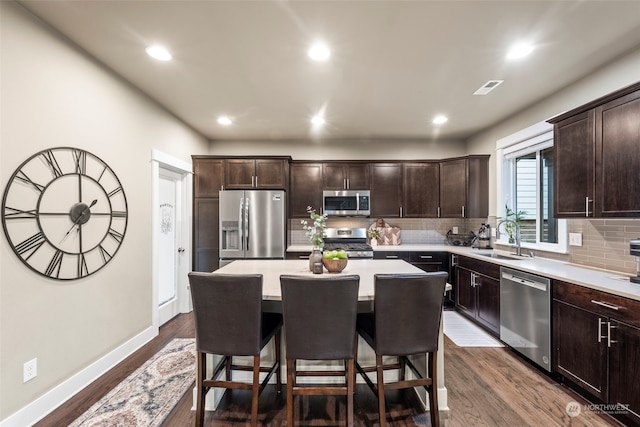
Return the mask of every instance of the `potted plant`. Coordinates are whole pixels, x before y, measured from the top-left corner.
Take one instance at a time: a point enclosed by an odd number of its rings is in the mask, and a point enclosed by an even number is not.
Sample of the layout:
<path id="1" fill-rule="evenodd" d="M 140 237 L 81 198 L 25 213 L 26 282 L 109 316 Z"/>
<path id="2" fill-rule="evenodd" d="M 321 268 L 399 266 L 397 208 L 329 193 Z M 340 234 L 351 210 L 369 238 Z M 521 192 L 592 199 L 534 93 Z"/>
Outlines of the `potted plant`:
<path id="1" fill-rule="evenodd" d="M 322 264 L 322 250 L 324 246 L 324 242 L 327 214 L 318 214 L 311 206 L 307 206 L 307 211 L 312 221 L 310 224 L 308 220 L 301 220 L 302 227 L 306 232 L 306 236 L 313 245 L 313 249 L 309 259 L 309 270 L 314 272 L 313 267 L 316 262 Z"/>
<path id="2" fill-rule="evenodd" d="M 505 216 L 496 218 L 498 221 L 505 220 L 510 220 L 521 226 L 521 221 L 528 212 L 522 210 L 515 212 L 517 211 L 512 210 L 509 206 L 505 204 Z M 515 243 L 515 239 L 516 227 L 513 223 L 508 222 L 504 224 L 504 228 L 508 235 L 508 242 L 511 244 Z"/>

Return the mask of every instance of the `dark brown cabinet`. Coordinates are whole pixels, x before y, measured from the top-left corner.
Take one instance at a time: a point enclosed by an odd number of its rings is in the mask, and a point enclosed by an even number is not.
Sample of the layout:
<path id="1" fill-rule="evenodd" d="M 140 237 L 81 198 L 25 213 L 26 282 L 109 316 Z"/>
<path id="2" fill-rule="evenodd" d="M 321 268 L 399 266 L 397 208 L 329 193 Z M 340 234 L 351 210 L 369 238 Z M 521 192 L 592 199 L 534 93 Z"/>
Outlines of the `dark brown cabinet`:
<path id="1" fill-rule="evenodd" d="M 609 102 L 596 108 L 595 112 L 596 122 L 596 198 L 596 215 L 602 217 L 640 217 L 640 89 L 632 93 Z"/>
<path id="2" fill-rule="evenodd" d="M 194 174 L 193 185 L 193 228 L 192 251 L 193 255 L 192 270 L 206 272 L 216 270 L 219 266 L 219 226 L 218 222 L 219 192 L 224 189 L 225 179 L 225 160 L 221 158 L 213 158 L 205 156 L 192 156 Z"/>
<path id="3" fill-rule="evenodd" d="M 292 162 L 290 166 L 289 199 L 289 217 L 294 218 L 308 217 L 307 208 L 309 205 L 319 213 L 322 209 L 322 203 L 323 167 L 322 163 Z"/>
<path id="4" fill-rule="evenodd" d="M 370 190 L 370 174 L 369 163 L 324 162 L 323 167 L 323 181 L 325 190 Z"/>
<path id="5" fill-rule="evenodd" d="M 448 254 L 445 252 L 434 252 L 412 251 L 376 250 L 374 253 L 374 259 L 400 259 L 408 262 L 426 272 L 434 272 L 441 271 L 448 272 Z"/>
<path id="6" fill-rule="evenodd" d="M 553 370 L 561 375 L 569 385 L 591 398 L 611 405 L 622 404 L 622 409 L 616 417 L 636 425 L 640 423 L 640 382 L 636 380 L 640 375 L 640 302 L 560 281 L 553 281 Z"/>
<path id="7" fill-rule="evenodd" d="M 485 218 L 488 214 L 488 164 L 489 156 L 474 155 L 456 159 L 447 160 L 440 162 L 440 217 L 447 218 Z"/>
<path id="8" fill-rule="evenodd" d="M 416 163 L 405 163 L 403 166 L 403 202 L 401 214 L 402 217 L 411 218 L 421 217 L 426 218 L 435 218 L 439 217 L 439 186 L 440 176 L 438 163 L 432 162 L 418 162 Z M 376 200 L 372 198 L 372 204 Z"/>
<path id="9" fill-rule="evenodd" d="M 495 335 L 499 335 L 500 301 L 500 269 L 498 265 L 458 255 L 455 271 L 455 305 L 457 310 Z"/>
<path id="10" fill-rule="evenodd" d="M 226 159 L 226 189 L 286 189 L 289 164 L 289 160 L 284 158 L 282 159 L 273 158 L 265 159 L 251 159 L 244 158 L 240 159 Z"/>
<path id="11" fill-rule="evenodd" d="M 402 170 L 402 163 L 372 163 L 370 167 L 371 175 L 371 183 L 370 187 L 372 203 L 371 206 L 371 217 L 399 217 L 403 202 L 402 187 L 403 189 Z"/>
<path id="12" fill-rule="evenodd" d="M 554 185 L 557 190 L 554 194 L 555 213 L 557 217 L 586 217 L 593 216 L 594 186 L 594 153 L 595 149 L 594 138 L 594 114 L 592 110 L 566 119 L 556 124 L 554 128 Z"/>
<path id="13" fill-rule="evenodd" d="M 192 159 L 194 174 L 193 182 L 194 188 L 194 197 L 219 197 L 219 191 L 224 190 L 225 178 L 225 163 L 224 159 L 193 156 Z"/>
<path id="14" fill-rule="evenodd" d="M 554 125 L 555 189 L 554 200 L 555 216 L 560 217 L 640 217 L 640 182 L 637 178 L 640 165 L 640 146 L 637 141 L 640 136 L 640 82 L 603 97 L 549 120 Z"/>
<path id="15" fill-rule="evenodd" d="M 193 229 L 192 250 L 193 256 L 192 267 L 193 271 L 213 271 L 219 269 L 219 191 L 231 189 L 286 189 L 288 181 L 289 159 L 285 157 L 265 158 L 228 158 L 209 156 L 192 156 L 194 174 L 193 183 Z"/>

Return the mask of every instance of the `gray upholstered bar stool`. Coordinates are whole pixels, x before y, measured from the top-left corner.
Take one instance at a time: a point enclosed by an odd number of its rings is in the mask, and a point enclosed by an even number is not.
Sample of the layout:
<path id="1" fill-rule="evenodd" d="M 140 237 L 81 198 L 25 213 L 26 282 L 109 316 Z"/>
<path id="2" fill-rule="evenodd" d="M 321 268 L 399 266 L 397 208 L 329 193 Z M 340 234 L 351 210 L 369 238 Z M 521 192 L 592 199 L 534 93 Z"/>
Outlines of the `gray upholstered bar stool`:
<path id="1" fill-rule="evenodd" d="M 353 399 L 355 376 L 355 368 L 354 364 L 356 339 L 355 331 L 359 282 L 359 275 L 338 275 L 321 278 L 284 275 L 280 277 L 282 294 L 286 349 L 285 354 L 287 370 L 287 426 L 292 427 L 294 416 L 294 400 L 296 395 L 345 395 L 347 402 L 347 426 L 353 426 Z M 297 370 L 296 360 L 343 360 L 346 366 L 344 370 L 331 371 Z M 345 376 L 344 385 L 309 386 L 297 384 L 297 376 Z"/>
<path id="2" fill-rule="evenodd" d="M 252 390 L 251 425 L 257 427 L 258 397 L 275 371 L 277 380 L 277 390 L 281 391 L 280 364 L 280 339 L 283 322 L 280 313 L 262 313 L 262 275 L 231 275 L 191 272 L 189 277 L 194 313 L 197 360 L 197 391 L 196 426 L 203 426 L 205 397 L 211 387 Z M 260 352 L 273 337 L 275 346 L 275 360 L 270 367 L 260 367 Z M 251 383 L 232 381 L 231 374 L 232 370 L 252 371 L 253 375 Z M 214 369 L 211 378 L 207 378 L 206 354 L 221 355 L 223 357 Z M 253 356 L 253 366 L 233 365 L 233 356 Z M 227 380 L 217 380 L 224 368 Z M 266 372 L 266 377 L 260 382 L 260 372 Z"/>
<path id="3" fill-rule="evenodd" d="M 439 416 L 437 396 L 437 350 L 445 287 L 448 273 L 444 272 L 403 275 L 375 274 L 374 292 L 375 290 L 374 313 L 362 313 L 358 315 L 357 332 L 374 350 L 376 355 L 376 366 L 363 368 L 356 360 L 356 368 L 378 398 L 380 423 L 381 427 L 386 426 L 385 389 L 411 388 L 421 386 L 427 390 L 429 398 L 431 426 L 439 427 Z M 423 377 L 407 356 L 427 353 L 427 376 Z M 395 382 L 385 383 L 383 373 L 389 369 L 399 369 L 399 380 Z M 398 356 L 397 363 L 384 365 L 382 356 Z M 406 366 L 412 370 L 417 379 L 405 380 Z M 376 372 L 376 385 L 368 376 L 367 372 Z"/>

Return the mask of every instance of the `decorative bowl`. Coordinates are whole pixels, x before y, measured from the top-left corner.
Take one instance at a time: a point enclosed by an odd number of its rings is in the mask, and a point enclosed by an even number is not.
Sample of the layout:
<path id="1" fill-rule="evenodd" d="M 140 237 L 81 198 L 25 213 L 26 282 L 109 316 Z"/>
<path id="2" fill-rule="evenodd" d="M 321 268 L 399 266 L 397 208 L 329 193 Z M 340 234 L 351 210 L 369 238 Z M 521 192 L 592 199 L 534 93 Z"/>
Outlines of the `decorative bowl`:
<path id="1" fill-rule="evenodd" d="M 328 271 L 330 273 L 340 273 L 346 266 L 348 262 L 348 259 L 335 259 L 323 258 L 322 261 L 324 266 Z"/>

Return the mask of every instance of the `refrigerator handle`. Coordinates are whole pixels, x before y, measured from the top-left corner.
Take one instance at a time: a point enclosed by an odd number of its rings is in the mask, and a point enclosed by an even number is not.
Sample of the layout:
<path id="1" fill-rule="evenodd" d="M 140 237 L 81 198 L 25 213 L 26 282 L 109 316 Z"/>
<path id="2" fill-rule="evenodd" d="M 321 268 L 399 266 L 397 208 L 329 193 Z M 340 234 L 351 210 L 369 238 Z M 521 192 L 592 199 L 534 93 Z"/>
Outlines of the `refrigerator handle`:
<path id="1" fill-rule="evenodd" d="M 238 211 L 239 236 L 240 248 L 242 250 L 244 250 L 244 225 L 243 221 L 244 211 L 244 198 L 240 198 L 240 203 Z"/>
<path id="2" fill-rule="evenodd" d="M 249 216 L 250 210 L 249 208 L 250 198 L 247 197 L 245 200 L 245 227 L 246 237 L 245 235 L 246 241 L 245 250 L 248 251 L 249 249 L 249 240 L 250 230 L 250 218 Z"/>

